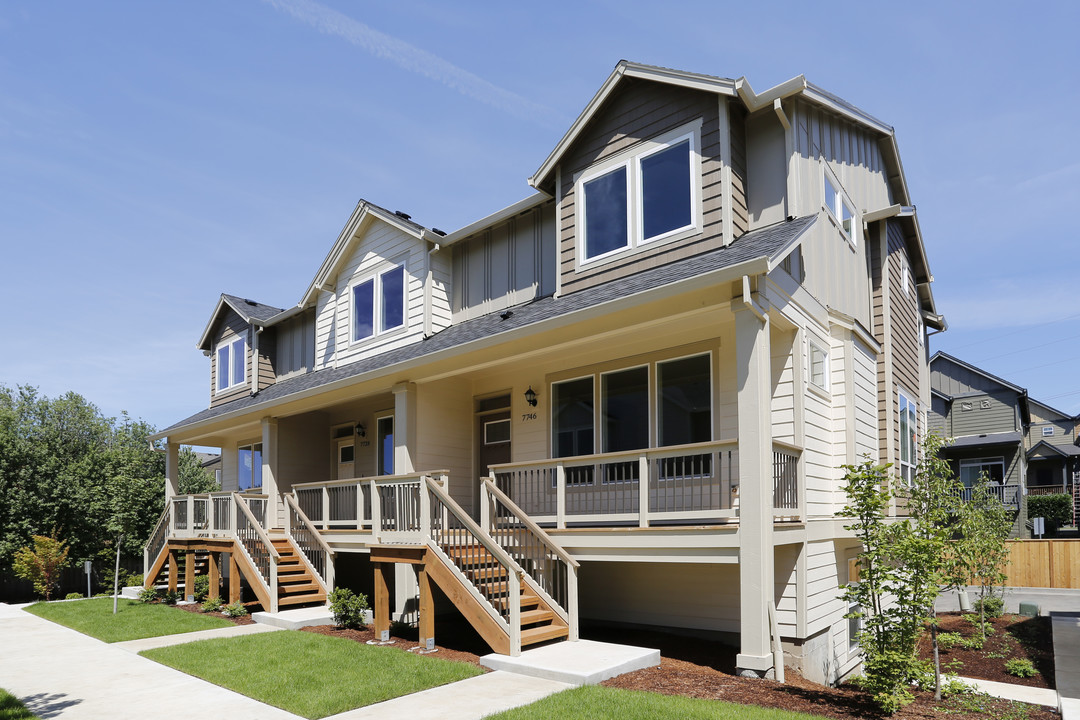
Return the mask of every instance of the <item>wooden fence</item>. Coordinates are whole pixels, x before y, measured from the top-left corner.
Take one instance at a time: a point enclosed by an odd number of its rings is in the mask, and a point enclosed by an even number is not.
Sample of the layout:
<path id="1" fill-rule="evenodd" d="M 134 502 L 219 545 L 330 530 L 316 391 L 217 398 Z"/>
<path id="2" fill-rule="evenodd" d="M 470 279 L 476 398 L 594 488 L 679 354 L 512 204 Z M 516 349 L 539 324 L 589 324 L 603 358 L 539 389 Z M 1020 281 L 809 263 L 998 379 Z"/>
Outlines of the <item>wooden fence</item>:
<path id="1" fill-rule="evenodd" d="M 1009 587 L 1056 588 L 1080 589 L 1080 539 L 1009 540 L 1010 561 L 1007 571 L 1008 578 L 1004 584 Z"/>

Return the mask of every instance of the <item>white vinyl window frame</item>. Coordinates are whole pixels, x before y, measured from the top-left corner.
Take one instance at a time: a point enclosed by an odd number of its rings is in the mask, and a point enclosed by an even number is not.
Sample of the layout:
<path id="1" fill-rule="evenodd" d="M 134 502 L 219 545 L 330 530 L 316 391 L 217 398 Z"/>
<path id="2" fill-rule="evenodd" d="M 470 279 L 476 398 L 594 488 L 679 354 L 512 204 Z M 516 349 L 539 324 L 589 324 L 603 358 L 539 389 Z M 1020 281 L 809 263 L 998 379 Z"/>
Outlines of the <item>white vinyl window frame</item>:
<path id="1" fill-rule="evenodd" d="M 512 439 L 512 424 L 510 418 L 503 418 L 498 420 L 486 421 L 483 424 L 483 433 L 484 437 L 483 441 L 485 446 L 510 443 Z"/>
<path id="2" fill-rule="evenodd" d="M 826 211 L 829 218 L 841 234 L 851 245 L 853 249 L 857 249 L 860 223 L 854 204 L 836 176 L 826 163 L 822 161 L 822 206 Z"/>
<path id="3" fill-rule="evenodd" d="M 654 408 L 650 416 L 654 426 L 651 433 L 653 447 L 660 449 L 668 446 L 661 444 L 661 429 L 660 425 L 661 415 L 663 411 L 661 394 L 664 390 L 660 378 L 660 366 L 671 363 L 696 358 L 707 357 L 709 366 L 708 376 L 709 380 L 709 404 L 710 430 L 708 442 L 716 442 L 716 415 L 717 411 L 715 371 L 713 352 L 711 351 L 696 352 L 655 361 L 651 373 L 651 379 L 654 385 L 652 389 L 651 400 Z"/>
<path id="4" fill-rule="evenodd" d="M 381 337 L 406 331 L 409 325 L 408 287 L 409 277 L 406 260 L 402 259 L 382 264 L 375 269 L 357 277 L 350 282 L 347 288 L 348 316 L 348 346 L 363 345 Z M 402 324 L 391 326 L 384 326 L 383 319 L 384 277 L 400 269 L 402 274 Z M 357 337 L 356 326 L 360 314 L 357 307 L 356 288 L 370 282 L 372 285 L 371 334 L 361 337 Z"/>
<path id="5" fill-rule="evenodd" d="M 820 342 L 815 338 L 808 335 L 807 340 L 807 380 L 810 387 L 822 393 L 827 394 L 831 392 L 830 374 L 831 370 L 831 358 L 828 345 Z M 815 356 L 820 357 L 821 369 L 820 380 L 815 372 Z"/>
<path id="6" fill-rule="evenodd" d="M 605 393 L 605 377 L 635 370 L 645 370 L 646 382 L 645 394 L 646 404 L 646 416 L 649 420 L 649 426 L 646 430 L 646 446 L 642 450 L 646 449 L 652 445 L 653 427 L 656 409 L 653 395 L 654 373 L 650 363 L 640 363 L 635 365 L 604 371 L 598 373 L 599 384 L 594 384 L 594 395 L 598 396 L 599 406 L 594 403 L 594 426 L 599 436 L 600 453 L 607 452 L 603 449 L 609 440 L 605 422 L 607 393 Z"/>
<path id="7" fill-rule="evenodd" d="M 237 487 L 239 492 L 254 492 L 261 491 L 263 487 L 262 458 L 263 450 L 263 443 L 260 441 L 254 441 L 237 446 Z M 243 465 L 242 458 L 245 451 L 248 453 L 251 460 L 251 471 L 250 486 L 247 488 L 241 488 L 241 474 L 243 471 Z M 255 453 L 259 452 L 259 462 L 255 463 Z"/>
<path id="8" fill-rule="evenodd" d="M 241 336 L 233 336 L 225 340 L 220 341 L 215 347 L 216 376 L 214 384 L 214 394 L 231 392 L 237 388 L 248 384 L 250 375 L 246 350 L 247 346 L 246 340 Z M 239 368 L 242 372 L 243 377 L 238 380 L 236 376 L 237 365 L 235 361 L 237 354 L 242 358 Z M 221 383 L 224 377 L 225 383 Z M 222 362 L 223 356 L 226 360 Z"/>
<path id="9" fill-rule="evenodd" d="M 910 487 L 914 481 L 915 470 L 918 460 L 918 433 L 919 415 L 916 402 L 911 399 L 911 395 L 899 387 L 897 391 L 898 405 L 898 418 L 899 446 L 897 450 L 897 465 L 905 486 Z M 909 426 L 913 420 L 915 424 L 914 432 L 905 436 L 904 429 L 906 424 L 909 431 L 913 429 Z"/>
<path id="10" fill-rule="evenodd" d="M 574 180 L 576 244 L 577 268 L 586 269 L 645 247 L 679 239 L 701 232 L 703 225 L 701 155 L 701 132 L 702 120 L 698 120 L 641 143 L 630 149 L 605 160 L 581 172 Z M 644 238 L 644 214 L 643 187 L 641 163 L 645 159 L 683 143 L 689 142 L 690 190 L 690 223 L 648 238 Z M 586 255 L 587 241 L 587 219 L 585 185 L 621 169 L 626 171 L 626 209 L 627 239 L 624 245 L 590 257 Z"/>

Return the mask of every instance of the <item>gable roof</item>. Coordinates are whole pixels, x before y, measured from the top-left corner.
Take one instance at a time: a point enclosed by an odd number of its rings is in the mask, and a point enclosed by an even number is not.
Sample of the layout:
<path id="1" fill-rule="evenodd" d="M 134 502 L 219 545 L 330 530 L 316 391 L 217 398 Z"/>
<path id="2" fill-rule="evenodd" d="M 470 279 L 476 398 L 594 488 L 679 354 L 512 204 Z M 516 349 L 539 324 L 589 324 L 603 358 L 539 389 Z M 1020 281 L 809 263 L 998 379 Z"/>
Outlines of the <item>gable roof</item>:
<path id="1" fill-rule="evenodd" d="M 1074 445 L 1064 446 L 1059 446 L 1049 443 L 1044 440 L 1039 440 L 1027 453 L 1027 458 L 1030 459 L 1042 451 L 1049 451 L 1050 453 L 1066 457 L 1080 456 L 1080 448 Z"/>
<path id="2" fill-rule="evenodd" d="M 935 362 L 939 360 L 950 362 L 958 366 L 977 374 L 1001 385 L 1006 388 L 1014 391 L 1021 395 L 1026 397 L 1027 393 L 1026 389 L 1003 379 L 971 364 L 957 358 L 942 351 L 937 351 L 930 359 L 929 363 L 932 369 Z"/>
<path id="3" fill-rule="evenodd" d="M 369 218 L 374 218 L 395 227 L 412 236 L 435 244 L 439 242 L 442 236 L 418 223 L 412 221 L 410 217 L 400 212 L 393 212 L 361 198 L 298 304 L 301 308 L 310 304 L 320 290 L 327 285 L 328 278 L 333 275 L 347 259 L 347 251 L 357 230 Z"/>
<path id="4" fill-rule="evenodd" d="M 233 309 L 248 325 L 265 326 L 271 318 L 283 312 L 283 309 L 223 293 L 220 298 L 197 344 L 198 349 L 204 350 L 208 349 L 213 330 L 216 326 L 222 313 L 228 308 Z"/>
<path id="5" fill-rule="evenodd" d="M 647 270 L 617 283 L 607 283 L 560 297 L 549 296 L 500 312 L 494 312 L 455 324 L 423 340 L 337 368 L 329 368 L 288 378 L 250 395 L 201 411 L 155 434 L 151 439 L 160 439 L 177 430 L 213 420 L 231 413 L 242 413 L 258 406 L 269 406 L 358 382 L 367 374 L 399 368 L 411 362 L 427 362 L 436 354 L 467 350 L 484 342 L 508 341 L 519 335 L 538 331 L 560 321 L 572 322 L 588 313 L 605 312 L 611 304 L 638 302 L 644 294 L 661 292 L 669 288 L 676 292 L 690 289 L 693 283 L 711 284 L 744 275 L 766 273 L 780 257 L 812 227 L 818 216 L 812 215 L 762 228 L 742 235 L 729 246 Z"/>
<path id="6" fill-rule="evenodd" d="M 1057 409 L 1033 398 L 1029 398 L 1029 402 L 1053 413 L 1059 416 L 1061 420 L 1075 421 L 1080 419 L 1080 416 L 1070 414 Z"/>

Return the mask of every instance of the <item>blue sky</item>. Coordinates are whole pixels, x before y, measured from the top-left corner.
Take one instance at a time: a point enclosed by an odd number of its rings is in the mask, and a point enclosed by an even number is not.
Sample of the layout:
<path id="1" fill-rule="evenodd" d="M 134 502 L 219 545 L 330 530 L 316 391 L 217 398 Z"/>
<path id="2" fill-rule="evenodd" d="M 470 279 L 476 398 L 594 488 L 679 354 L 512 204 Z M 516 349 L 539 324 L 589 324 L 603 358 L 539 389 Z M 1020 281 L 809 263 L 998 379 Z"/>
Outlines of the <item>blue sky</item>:
<path id="1" fill-rule="evenodd" d="M 361 196 L 448 232 L 527 196 L 530 176 L 621 58 L 729 77 L 745 76 L 758 91 L 800 74 L 894 126 L 935 276 L 935 299 L 952 327 L 931 344 L 1028 388 L 1033 397 L 1070 412 L 1080 412 L 1080 303 L 1076 302 L 1077 237 L 1070 216 L 1080 199 L 1080 42 L 1080 3 L 871 3 L 795 4 L 696 2 L 667 4 L 586 0 L 562 7 L 531 3 L 335 2 L 237 0 L 229 3 L 4 3 L 0 16 L 0 384 L 33 384 L 50 396 L 75 389 L 112 416 L 124 410 L 161 428 L 201 409 L 208 401 L 208 361 L 194 346 L 222 290 L 285 308 L 296 303 Z"/>

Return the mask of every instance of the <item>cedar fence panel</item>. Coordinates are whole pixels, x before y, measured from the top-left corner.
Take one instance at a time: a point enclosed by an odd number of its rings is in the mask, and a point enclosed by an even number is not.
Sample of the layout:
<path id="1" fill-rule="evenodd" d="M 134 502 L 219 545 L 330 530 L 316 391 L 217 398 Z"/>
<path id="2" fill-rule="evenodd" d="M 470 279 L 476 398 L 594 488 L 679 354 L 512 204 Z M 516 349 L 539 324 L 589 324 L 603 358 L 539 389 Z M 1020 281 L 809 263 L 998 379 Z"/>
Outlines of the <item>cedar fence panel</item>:
<path id="1" fill-rule="evenodd" d="M 1004 585 L 1012 587 L 1030 587 L 1080 589 L 1080 539 L 1033 539 L 1031 540 L 1016 540 L 1007 542 L 1010 552 L 1010 563 L 1006 570 L 1008 578 Z"/>

